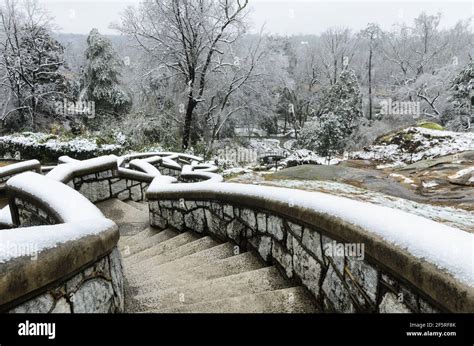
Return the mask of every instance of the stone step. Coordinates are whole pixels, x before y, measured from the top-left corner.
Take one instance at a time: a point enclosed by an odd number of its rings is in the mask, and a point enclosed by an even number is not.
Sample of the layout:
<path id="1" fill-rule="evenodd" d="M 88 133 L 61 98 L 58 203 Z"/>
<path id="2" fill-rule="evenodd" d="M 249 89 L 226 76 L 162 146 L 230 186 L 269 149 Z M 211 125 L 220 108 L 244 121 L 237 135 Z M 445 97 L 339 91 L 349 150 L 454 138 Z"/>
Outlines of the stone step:
<path id="1" fill-rule="evenodd" d="M 149 275 L 151 269 L 161 264 L 172 261 L 185 256 L 210 248 L 219 244 L 210 237 L 206 236 L 171 250 L 140 261 L 139 262 L 131 263 L 127 261 L 129 258 L 124 259 L 124 269 L 127 276 L 131 283 L 134 281 L 139 280 Z M 167 241 L 157 245 L 157 246 L 164 245 L 169 242 L 173 241 L 176 237 Z M 137 255 L 139 255 L 149 250 L 145 250 Z M 135 256 L 130 257 L 130 258 L 134 258 Z"/>
<path id="2" fill-rule="evenodd" d="M 139 244 L 147 238 L 151 237 L 161 232 L 162 230 L 155 228 L 151 226 L 148 226 L 143 230 L 133 235 L 129 236 L 121 236 L 122 241 L 123 245 L 134 246 Z"/>
<path id="3" fill-rule="evenodd" d="M 255 294 L 250 294 L 211 301 L 201 302 L 194 304 L 182 304 L 160 310 L 146 310 L 143 312 L 178 313 L 315 313 L 320 312 L 311 295 L 302 286 L 269 291 Z"/>
<path id="4" fill-rule="evenodd" d="M 129 257 L 140 252 L 157 245 L 174 237 L 178 235 L 178 232 L 170 229 L 165 230 L 160 232 L 150 237 L 146 238 L 142 241 L 137 244 L 131 246 L 129 245 L 120 245 L 120 249 L 124 258 Z"/>
<path id="5" fill-rule="evenodd" d="M 213 261 L 209 263 L 183 270 L 176 270 L 176 268 L 171 268 L 167 271 L 162 271 L 140 283 L 140 287 L 137 287 L 136 294 L 144 294 L 173 287 L 179 287 L 184 286 L 190 283 L 196 283 L 202 281 L 211 280 L 217 278 L 237 274 L 262 268 L 266 265 L 252 253 L 248 252 L 242 254 Z"/>
<path id="6" fill-rule="evenodd" d="M 144 212 L 148 213 L 149 211 L 148 203 L 146 202 L 138 202 L 131 200 L 126 200 L 125 203 L 135 208 Z"/>
<path id="7" fill-rule="evenodd" d="M 166 252 L 171 251 L 180 247 L 181 246 L 188 244 L 199 239 L 199 236 L 193 233 L 189 232 L 184 232 L 186 233 L 179 234 L 167 240 L 133 255 L 128 257 L 124 258 L 124 266 L 129 267 L 140 262 L 153 258 L 154 256 L 161 255 Z M 145 238 L 139 243 L 145 242 L 150 238 Z"/>
<path id="8" fill-rule="evenodd" d="M 234 250 L 232 245 L 228 243 L 224 243 L 214 247 L 189 255 L 170 262 L 165 263 L 160 265 L 155 268 L 150 268 L 150 269 L 146 277 L 143 276 L 133 282 L 134 286 L 138 288 L 143 286 L 161 276 L 169 276 L 176 275 L 181 271 L 190 270 L 193 268 L 205 265 L 211 264 L 218 260 L 234 256 Z"/>
<path id="9" fill-rule="evenodd" d="M 140 288 L 147 284 L 147 282 L 161 276 L 170 276 L 178 274 L 181 271 L 189 270 L 199 266 L 212 263 L 218 260 L 233 256 L 234 254 L 234 246 L 229 243 L 225 243 L 187 256 L 165 263 L 149 270 L 146 275 L 140 277 L 135 280 L 130 280 L 126 275 L 125 282 L 126 312 L 141 312 L 145 309 L 134 298 Z"/>
<path id="10" fill-rule="evenodd" d="M 137 295 L 133 298 L 142 306 L 148 310 L 156 310 L 156 311 L 178 305 L 186 305 L 212 301 L 227 298 L 259 293 L 271 290 L 281 289 L 290 287 L 290 284 L 281 275 L 276 267 L 272 266 L 242 273 L 227 276 L 195 283 L 191 283 L 180 287 L 175 287 L 168 289 L 145 294 Z"/>
<path id="11" fill-rule="evenodd" d="M 96 204 L 96 205 L 106 217 L 114 221 L 119 227 L 120 235 L 133 235 L 145 229 L 149 223 L 149 215 L 148 213 L 133 207 L 126 203 L 114 198 Z"/>

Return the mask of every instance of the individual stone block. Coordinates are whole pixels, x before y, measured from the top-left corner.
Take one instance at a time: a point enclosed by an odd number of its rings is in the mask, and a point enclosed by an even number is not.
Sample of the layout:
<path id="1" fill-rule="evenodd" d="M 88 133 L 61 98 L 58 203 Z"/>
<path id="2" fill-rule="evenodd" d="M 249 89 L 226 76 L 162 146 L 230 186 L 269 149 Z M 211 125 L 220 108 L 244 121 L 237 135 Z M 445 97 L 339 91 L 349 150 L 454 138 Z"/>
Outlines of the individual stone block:
<path id="1" fill-rule="evenodd" d="M 71 307 L 70 305 L 64 297 L 63 297 L 56 301 L 56 303 L 54 309 L 50 312 L 53 313 L 71 313 Z"/>
<path id="2" fill-rule="evenodd" d="M 223 218 L 223 210 L 222 205 L 218 202 L 211 202 L 210 207 L 210 209 L 213 213 L 214 214 L 221 218 Z"/>
<path id="3" fill-rule="evenodd" d="M 184 216 L 184 222 L 186 227 L 200 233 L 202 233 L 205 231 L 205 227 L 206 223 L 205 222 L 205 218 L 204 209 L 200 208 L 189 212 Z"/>
<path id="4" fill-rule="evenodd" d="M 320 263 L 317 262 L 311 255 L 307 253 L 296 238 L 292 237 L 293 242 L 292 246 L 293 250 L 293 263 L 294 271 L 304 284 L 315 297 L 319 297 L 319 283 L 322 269 Z"/>
<path id="5" fill-rule="evenodd" d="M 274 236 L 277 240 L 282 241 L 284 237 L 282 220 L 280 218 L 273 215 L 269 215 L 267 219 L 267 232 Z"/>
<path id="6" fill-rule="evenodd" d="M 250 228 L 255 229 L 256 229 L 257 223 L 255 215 L 255 212 L 252 210 L 245 208 L 246 209 L 242 209 L 240 215 L 240 219 L 250 227 Z"/>
<path id="7" fill-rule="evenodd" d="M 110 268 L 109 269 L 113 290 L 115 293 L 115 298 L 114 296 L 115 302 L 116 312 L 123 312 L 124 308 L 124 289 L 123 270 L 121 253 L 116 246 L 109 256 L 109 264 Z"/>
<path id="8" fill-rule="evenodd" d="M 111 192 L 114 196 L 119 193 L 127 189 L 127 187 L 126 180 L 122 179 L 120 179 L 117 181 L 112 183 L 111 186 Z"/>
<path id="9" fill-rule="evenodd" d="M 335 269 L 332 265 L 330 265 L 327 272 L 323 282 L 322 289 L 324 293 L 326 298 L 330 300 L 331 304 L 336 312 L 352 313 L 356 311 L 354 305 L 352 301 L 349 293 L 340 277 L 341 273 L 338 274 Z"/>
<path id="10" fill-rule="evenodd" d="M 225 216 L 231 219 L 234 218 L 233 208 L 234 207 L 228 204 L 225 204 L 223 207 L 223 212 L 224 216 Z"/>
<path id="11" fill-rule="evenodd" d="M 30 300 L 29 300 L 22 304 L 9 311 L 11 313 L 49 313 L 53 307 L 54 303 L 53 297 L 49 293 L 45 293 Z"/>
<path id="12" fill-rule="evenodd" d="M 143 199 L 143 197 L 141 187 L 140 185 L 135 185 L 130 188 L 130 196 L 133 201 L 139 201 Z"/>
<path id="13" fill-rule="evenodd" d="M 292 222 L 288 221 L 287 224 L 289 227 L 292 233 L 297 237 L 301 239 L 303 231 L 303 226 L 296 224 Z"/>
<path id="14" fill-rule="evenodd" d="M 306 228 L 303 230 L 302 243 L 303 245 L 316 256 L 319 260 L 323 261 L 322 255 L 321 242 L 321 238 L 320 234 L 316 231 Z"/>
<path id="15" fill-rule="evenodd" d="M 82 194 L 92 202 L 102 201 L 106 199 L 110 198 L 110 191 L 108 181 L 104 180 L 105 181 L 96 181 L 88 183 L 84 183 L 80 186 L 79 191 Z"/>
<path id="16" fill-rule="evenodd" d="M 168 224 L 168 220 L 157 213 L 153 213 L 152 216 L 151 221 L 151 225 L 156 227 L 160 229 L 164 229 L 167 228 Z"/>
<path id="17" fill-rule="evenodd" d="M 259 243 L 258 247 L 258 251 L 263 260 L 268 261 L 269 259 L 269 255 L 271 254 L 272 246 L 272 238 L 267 236 L 262 236 Z"/>
<path id="18" fill-rule="evenodd" d="M 185 201 L 185 206 L 186 210 L 193 210 L 197 208 L 197 205 L 195 201 Z"/>
<path id="19" fill-rule="evenodd" d="M 323 258 L 323 262 L 327 265 L 331 264 L 342 274 L 344 270 L 345 261 L 345 257 L 344 252 L 339 252 L 341 245 L 343 248 L 343 244 L 335 241 L 334 240 L 323 235 L 322 238 L 322 251 L 324 255 Z"/>
<path id="20" fill-rule="evenodd" d="M 184 220 L 184 218 L 182 212 L 178 210 L 175 210 L 171 212 L 171 217 L 169 221 L 169 225 L 170 224 L 174 227 L 179 230 L 183 230 Z"/>
<path id="21" fill-rule="evenodd" d="M 229 223 L 226 228 L 227 234 L 227 236 L 235 241 L 239 242 L 241 237 L 241 235 L 245 235 L 245 232 L 244 234 L 246 228 L 244 224 L 242 224 L 239 220 L 235 219 L 230 222 Z"/>
<path id="22" fill-rule="evenodd" d="M 398 298 L 395 294 L 391 292 L 387 292 L 383 297 L 379 306 L 379 312 L 382 313 L 411 313 L 410 309 L 401 301 L 400 302 Z"/>
<path id="23" fill-rule="evenodd" d="M 111 283 L 98 277 L 97 279 L 88 280 L 80 287 L 72 297 L 74 313 L 108 313 L 114 310 L 113 302 L 112 298 L 114 294 L 113 288 Z"/>
<path id="24" fill-rule="evenodd" d="M 266 233 L 267 231 L 267 215 L 264 213 L 257 213 L 257 228 L 259 232 Z"/>
<path id="25" fill-rule="evenodd" d="M 353 295 L 357 297 L 359 304 L 367 307 L 371 307 L 375 305 L 378 286 L 378 272 L 376 268 L 363 261 L 352 258 L 349 257 L 347 262 L 345 279 Z M 368 297 L 369 301 L 366 301 Z"/>
<path id="26" fill-rule="evenodd" d="M 272 251 L 272 255 L 275 260 L 285 269 L 286 276 L 291 279 L 293 275 L 293 265 L 292 256 L 288 253 L 284 247 L 274 240 L 273 242 Z"/>

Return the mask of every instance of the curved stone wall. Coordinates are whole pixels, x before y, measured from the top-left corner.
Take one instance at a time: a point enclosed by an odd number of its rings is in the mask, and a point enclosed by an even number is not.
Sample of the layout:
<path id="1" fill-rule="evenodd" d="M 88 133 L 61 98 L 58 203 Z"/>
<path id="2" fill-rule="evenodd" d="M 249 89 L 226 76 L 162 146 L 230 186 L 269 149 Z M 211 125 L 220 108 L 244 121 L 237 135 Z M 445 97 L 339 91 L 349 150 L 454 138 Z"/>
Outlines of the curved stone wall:
<path id="1" fill-rule="evenodd" d="M 238 184 L 211 184 L 205 183 L 168 185 L 152 182 L 147 194 L 150 206 L 150 223 L 159 228 L 172 227 L 180 231 L 193 231 L 209 234 L 224 240 L 231 240 L 243 248 L 256 250 L 264 260 L 278 265 L 288 278 L 304 285 L 313 295 L 323 310 L 330 312 L 474 312 L 474 285 L 460 280 L 452 274 L 421 258 L 417 258 L 408 251 L 385 240 L 379 235 L 344 218 L 309 207 L 311 198 L 319 198 L 323 195 L 301 191 L 293 197 L 294 190 Z M 363 218 L 370 221 L 366 224 L 376 225 L 374 213 L 380 212 L 379 208 L 369 206 Z M 417 217 L 418 227 L 431 227 L 437 223 Z M 408 231 L 401 222 L 399 232 Z M 468 254 L 469 249 L 463 243 L 458 250 L 466 248 Z M 340 198 L 341 206 L 348 203 Z"/>
<path id="2" fill-rule="evenodd" d="M 117 247 L 119 236 L 117 226 L 111 221 L 105 218 L 99 210 L 79 193 L 59 182 L 35 173 L 22 173 L 9 180 L 6 185 L 12 222 L 17 228 L 0 231 L 0 311 L 5 312 L 123 312 L 123 282 L 121 260 Z M 66 207 L 64 200 L 69 201 Z"/>

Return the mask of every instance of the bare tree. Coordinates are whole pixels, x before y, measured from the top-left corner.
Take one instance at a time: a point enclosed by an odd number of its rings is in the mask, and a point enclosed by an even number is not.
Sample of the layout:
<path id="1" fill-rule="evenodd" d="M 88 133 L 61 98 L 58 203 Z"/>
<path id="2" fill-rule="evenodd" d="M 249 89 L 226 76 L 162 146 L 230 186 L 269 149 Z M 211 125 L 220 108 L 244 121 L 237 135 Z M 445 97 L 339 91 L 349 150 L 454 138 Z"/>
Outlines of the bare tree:
<path id="1" fill-rule="evenodd" d="M 223 57 L 229 51 L 226 47 L 233 44 L 241 36 L 245 29 L 243 21 L 246 15 L 247 0 L 190 0 L 158 1 L 145 0 L 138 10 L 130 8 L 124 13 L 122 24 L 119 28 L 123 33 L 133 36 L 139 44 L 143 48 L 156 60 L 156 65 L 164 65 L 176 73 L 176 77 L 181 79 L 186 95 L 186 100 L 182 140 L 183 150 L 189 147 L 193 119 L 197 105 L 206 100 L 205 95 L 208 85 L 209 75 L 229 66 L 228 62 L 222 65 Z"/>
<path id="2" fill-rule="evenodd" d="M 366 30 L 363 30 L 362 35 L 366 37 L 368 41 L 369 45 L 368 69 L 368 83 L 369 105 L 369 120 L 372 120 L 373 102 L 372 89 L 372 63 L 374 51 L 376 47 L 380 30 L 377 24 L 371 23 L 367 25 Z"/>
<path id="3" fill-rule="evenodd" d="M 3 122 L 10 114 L 17 113 L 24 117 L 30 117 L 32 126 L 35 127 L 35 120 L 38 111 L 44 111 L 48 113 L 53 113 L 53 102 L 55 96 L 63 95 L 65 84 L 60 68 L 64 64 L 63 53 L 63 48 L 60 43 L 53 38 L 50 33 L 50 17 L 39 5 L 37 1 L 28 0 L 20 2 L 13 0 L 6 0 L 4 6 L 0 8 L 0 30 L 1 34 L 0 49 L 1 53 L 0 65 L 3 75 L 0 81 L 2 87 L 7 89 L 8 97 L 4 104 L 2 115 Z"/>

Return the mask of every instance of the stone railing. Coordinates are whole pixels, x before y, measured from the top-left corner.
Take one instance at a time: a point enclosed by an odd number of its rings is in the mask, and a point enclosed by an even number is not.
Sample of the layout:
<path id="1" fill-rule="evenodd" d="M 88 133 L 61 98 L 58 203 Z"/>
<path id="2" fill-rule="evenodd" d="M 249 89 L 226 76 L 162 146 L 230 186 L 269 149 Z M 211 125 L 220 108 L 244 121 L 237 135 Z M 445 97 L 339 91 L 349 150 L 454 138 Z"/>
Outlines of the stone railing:
<path id="1" fill-rule="evenodd" d="M 117 198 L 123 200 L 130 199 L 136 201 L 144 199 L 146 190 L 150 182 L 151 182 L 155 176 L 118 166 L 118 157 L 112 155 L 81 161 L 65 157 L 60 158 L 61 163 L 45 175 L 68 185 L 81 193 L 94 203 L 112 198 Z"/>
<path id="2" fill-rule="evenodd" d="M 160 174 L 167 176 L 171 176 L 176 178 L 180 178 L 183 166 L 203 162 L 202 158 L 192 155 L 168 152 L 150 152 L 146 153 L 139 153 L 127 155 L 120 157 L 118 161 L 119 167 L 127 167 L 127 165 L 133 166 L 136 165 L 138 160 L 147 162 L 150 165 L 159 170 Z M 138 169 L 142 171 L 142 168 Z M 135 161 L 135 163 L 131 162 Z"/>
<path id="3" fill-rule="evenodd" d="M 37 313 L 60 312 L 123 312 L 123 283 L 121 257 L 117 247 L 119 236 L 117 226 L 111 221 L 105 218 L 100 211 L 81 194 L 60 182 L 35 173 L 26 172 L 9 179 L 6 186 L 12 222 L 20 228 L 0 230 L 0 312 L 32 312 Z"/>
<path id="4" fill-rule="evenodd" d="M 30 171 L 41 173 L 41 163 L 37 160 L 28 160 L 30 161 L 25 161 L 11 164 L 7 166 L 0 167 L 0 189 L 3 189 L 5 182 L 10 178 L 18 174 L 23 172 Z"/>
<path id="5" fill-rule="evenodd" d="M 150 207 L 150 224 L 162 229 L 172 227 L 180 231 L 192 231 L 208 234 L 226 241 L 232 241 L 243 248 L 256 250 L 264 260 L 277 265 L 288 278 L 306 286 L 324 311 L 335 312 L 474 312 L 474 284 L 472 262 L 473 234 L 456 229 L 404 212 L 371 204 L 315 192 L 298 191 L 282 188 L 226 183 L 165 184 L 157 178 L 146 192 Z"/>

